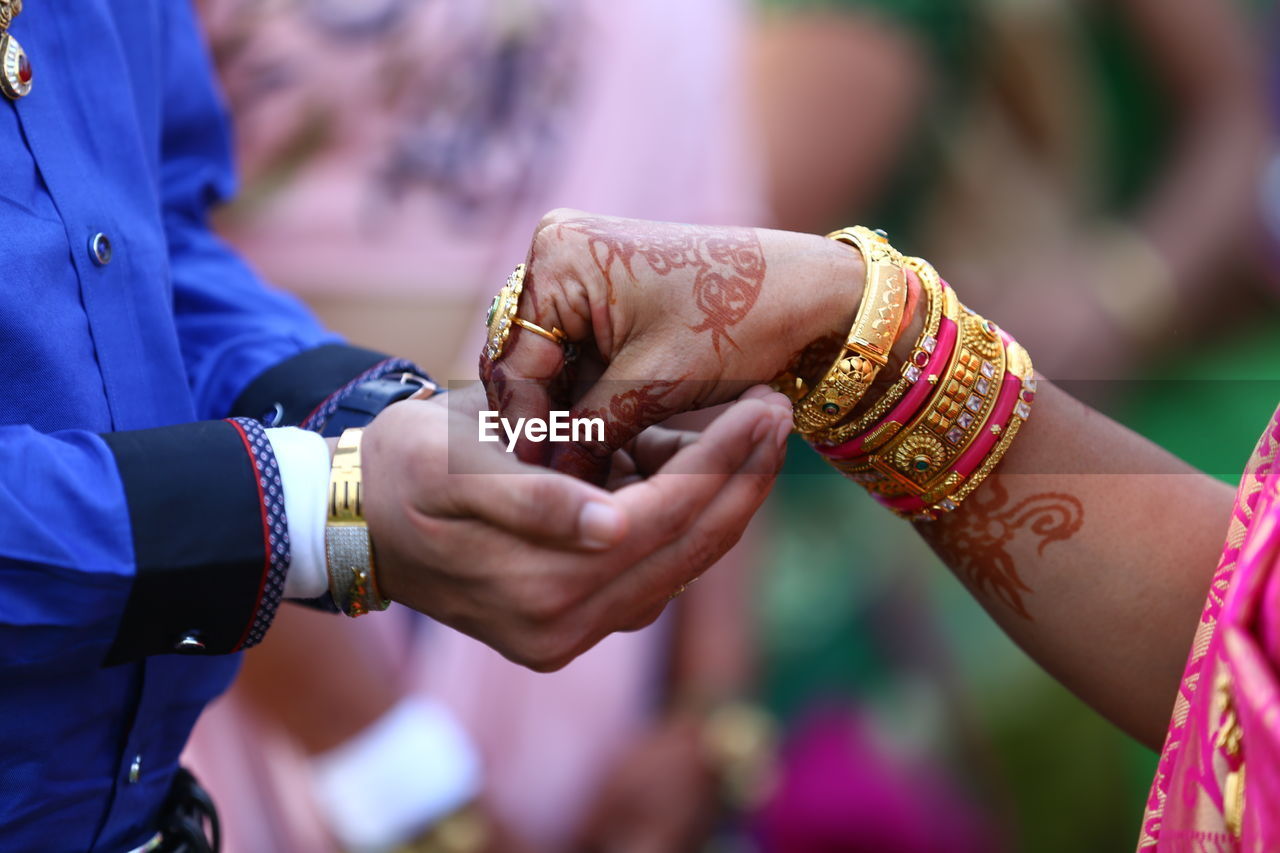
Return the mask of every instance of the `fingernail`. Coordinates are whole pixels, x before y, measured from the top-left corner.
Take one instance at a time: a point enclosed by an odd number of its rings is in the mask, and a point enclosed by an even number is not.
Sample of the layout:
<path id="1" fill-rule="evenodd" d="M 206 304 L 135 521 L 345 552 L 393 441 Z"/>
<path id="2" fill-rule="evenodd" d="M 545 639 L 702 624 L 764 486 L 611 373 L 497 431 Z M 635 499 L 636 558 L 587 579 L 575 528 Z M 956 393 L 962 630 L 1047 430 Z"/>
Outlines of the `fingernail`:
<path id="1" fill-rule="evenodd" d="M 593 501 L 586 504 L 581 511 L 579 518 L 579 538 L 582 546 L 593 549 L 606 549 L 613 546 L 619 540 L 623 525 L 623 518 L 621 513 L 611 505 L 597 501 Z"/>
<path id="2" fill-rule="evenodd" d="M 784 410 L 790 415 L 792 411 L 792 403 L 790 399 L 783 394 L 778 392 L 773 392 L 762 398 L 763 402 Z"/>

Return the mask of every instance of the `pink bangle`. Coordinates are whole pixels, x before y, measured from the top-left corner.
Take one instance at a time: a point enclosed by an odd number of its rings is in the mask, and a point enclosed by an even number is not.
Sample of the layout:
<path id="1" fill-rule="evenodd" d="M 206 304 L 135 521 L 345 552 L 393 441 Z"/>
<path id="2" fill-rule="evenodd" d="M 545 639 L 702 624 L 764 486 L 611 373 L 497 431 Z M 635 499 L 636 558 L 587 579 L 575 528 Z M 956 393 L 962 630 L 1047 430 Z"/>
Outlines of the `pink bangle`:
<path id="1" fill-rule="evenodd" d="M 966 480 L 980 467 L 1002 436 L 1009 428 L 1015 418 L 1024 421 L 1030 416 L 1030 405 L 1035 400 L 1036 382 L 1034 378 L 1024 378 L 1010 371 L 1006 371 L 999 395 L 989 420 L 992 426 L 986 429 L 955 462 L 950 470 Z M 893 498 L 872 495 L 884 506 L 901 514 L 908 515 L 923 513 L 932 508 L 919 496 L 912 495 Z M 936 506 L 943 511 L 954 509 L 955 503 L 944 497 Z M 1016 346 L 1015 341 L 1001 329 L 1001 337 L 1006 347 Z"/>
<path id="2" fill-rule="evenodd" d="M 929 376 L 937 377 L 943 373 L 958 340 L 958 324 L 950 317 L 943 317 L 939 329 L 936 347 L 925 366 L 913 365 L 922 370 L 912 387 L 893 409 L 879 422 L 860 435 L 840 445 L 833 447 L 815 446 L 816 450 L 826 458 L 838 460 L 850 459 L 860 455 L 865 441 L 890 422 L 907 423 L 916 415 L 934 389 L 934 383 Z"/>
<path id="3" fill-rule="evenodd" d="M 1003 383 L 989 422 L 999 429 L 985 428 L 981 433 L 956 461 L 948 472 L 967 477 L 976 469 L 998 440 L 999 436 L 1007 427 L 1019 398 L 1022 379 L 1006 371 Z M 920 496 L 909 495 L 896 498 L 881 500 L 884 506 L 903 513 L 921 512 L 928 506 Z"/>

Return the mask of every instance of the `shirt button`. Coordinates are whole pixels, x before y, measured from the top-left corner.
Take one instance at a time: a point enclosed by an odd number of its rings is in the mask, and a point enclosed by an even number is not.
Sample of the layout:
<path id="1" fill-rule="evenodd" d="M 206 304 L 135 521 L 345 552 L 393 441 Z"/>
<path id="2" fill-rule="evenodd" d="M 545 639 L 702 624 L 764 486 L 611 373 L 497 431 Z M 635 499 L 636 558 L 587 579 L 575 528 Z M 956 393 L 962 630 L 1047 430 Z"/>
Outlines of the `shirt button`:
<path id="1" fill-rule="evenodd" d="M 133 759 L 128 771 L 128 782 L 132 784 L 138 782 L 140 777 L 142 757 L 139 753 Z"/>
<path id="2" fill-rule="evenodd" d="M 113 253 L 113 248 L 110 240 L 106 234 L 100 232 L 93 235 L 89 243 L 91 256 L 95 264 L 99 266 L 105 266 L 110 263 Z"/>

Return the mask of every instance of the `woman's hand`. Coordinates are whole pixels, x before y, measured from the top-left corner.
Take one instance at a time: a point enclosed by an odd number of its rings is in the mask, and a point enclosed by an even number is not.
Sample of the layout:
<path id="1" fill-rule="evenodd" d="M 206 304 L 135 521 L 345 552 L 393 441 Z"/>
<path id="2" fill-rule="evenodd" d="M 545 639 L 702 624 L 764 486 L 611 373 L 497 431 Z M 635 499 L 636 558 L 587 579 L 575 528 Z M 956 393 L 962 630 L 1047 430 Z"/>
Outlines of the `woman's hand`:
<path id="1" fill-rule="evenodd" d="M 517 449 L 522 457 L 602 482 L 611 454 L 646 427 L 677 413 L 730 401 L 752 385 L 770 380 L 807 355 L 826 370 L 847 332 L 861 296 L 863 269 L 858 253 L 820 237 L 760 229 L 693 226 L 604 217 L 571 211 L 555 211 L 543 219 L 533 238 L 518 316 L 548 329 L 559 327 L 581 355 L 567 366 L 563 347 L 516 326 L 499 361 L 482 358 L 481 369 L 492 406 L 506 417 L 545 417 L 551 409 L 571 409 L 576 416 L 602 417 L 606 425 L 604 442 L 551 446 L 524 444 Z"/>
<path id="2" fill-rule="evenodd" d="M 655 430 L 632 445 L 621 487 L 612 493 L 558 472 L 524 464 L 498 445 L 477 442 L 477 415 L 484 398 L 478 387 L 431 401 L 406 401 L 387 408 L 367 429 L 362 443 L 366 519 L 376 554 L 379 585 L 385 595 L 483 641 L 512 660 L 538 670 L 556 670 L 612 632 L 642 627 L 657 618 L 672 594 L 711 565 L 735 543 L 770 488 L 782 462 L 791 409 L 783 396 L 761 388 L 730 408 L 699 436 Z"/>

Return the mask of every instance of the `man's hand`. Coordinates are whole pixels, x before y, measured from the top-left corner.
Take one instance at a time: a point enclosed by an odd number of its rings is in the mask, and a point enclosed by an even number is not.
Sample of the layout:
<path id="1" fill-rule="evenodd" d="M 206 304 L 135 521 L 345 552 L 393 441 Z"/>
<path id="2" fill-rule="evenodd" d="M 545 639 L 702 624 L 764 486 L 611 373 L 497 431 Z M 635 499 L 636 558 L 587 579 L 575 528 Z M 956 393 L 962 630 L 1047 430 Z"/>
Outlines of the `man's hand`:
<path id="1" fill-rule="evenodd" d="M 477 442 L 477 413 L 484 399 L 478 386 L 431 401 L 407 401 L 388 408 L 368 427 L 362 444 L 366 516 L 375 550 L 379 584 L 385 595 L 487 643 L 514 661 L 544 672 L 560 668 L 611 632 L 641 628 L 656 619 L 671 596 L 718 559 L 735 543 L 769 490 L 781 464 L 791 411 L 784 396 L 755 388 L 697 437 L 658 429 L 636 441 L 626 459 L 622 486 L 613 493 L 560 473 L 523 463 L 497 445 Z"/>
<path id="2" fill-rule="evenodd" d="M 524 443 L 517 450 L 522 456 L 602 483 L 612 453 L 645 428 L 674 414 L 733 400 L 750 386 L 772 378 L 803 360 L 829 367 L 849 327 L 861 296 L 863 268 L 858 252 L 819 237 L 763 229 L 703 227 L 601 217 L 570 211 L 555 211 L 543 219 L 533 239 L 518 316 L 548 329 L 559 326 L 578 347 L 582 355 L 568 366 L 561 346 L 516 326 L 499 361 L 482 359 L 481 368 L 492 406 L 508 417 L 545 417 L 550 409 L 572 409 L 575 415 L 601 417 L 606 422 L 605 441 L 553 447 Z"/>

